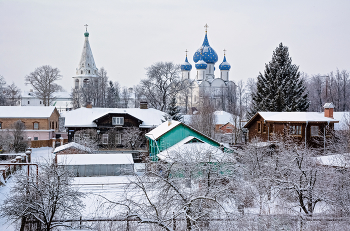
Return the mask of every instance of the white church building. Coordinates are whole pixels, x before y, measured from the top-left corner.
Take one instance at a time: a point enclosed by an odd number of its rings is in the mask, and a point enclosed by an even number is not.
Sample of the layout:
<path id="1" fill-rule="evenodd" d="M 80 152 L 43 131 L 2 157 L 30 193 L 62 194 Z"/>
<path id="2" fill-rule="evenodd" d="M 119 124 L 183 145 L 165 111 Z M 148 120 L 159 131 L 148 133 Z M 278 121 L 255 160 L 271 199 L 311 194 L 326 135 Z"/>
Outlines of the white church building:
<path id="1" fill-rule="evenodd" d="M 184 94 L 179 95 L 177 100 L 180 107 L 194 108 L 198 106 L 201 99 L 207 97 L 214 101 L 215 105 L 220 105 L 221 101 L 224 99 L 223 94 L 225 94 L 229 88 L 235 86 L 234 82 L 229 80 L 229 74 L 231 66 L 226 59 L 226 55 L 224 54 L 223 60 L 219 66 L 219 70 L 220 72 L 218 76 L 215 75 L 215 65 L 218 60 L 218 56 L 216 52 L 209 44 L 207 31 L 206 29 L 203 43 L 193 55 L 193 60 L 195 64 L 196 73 L 193 79 L 191 77 L 192 66 L 187 57 L 187 52 L 185 62 L 181 65 L 182 79 L 190 85 L 190 89 Z"/>

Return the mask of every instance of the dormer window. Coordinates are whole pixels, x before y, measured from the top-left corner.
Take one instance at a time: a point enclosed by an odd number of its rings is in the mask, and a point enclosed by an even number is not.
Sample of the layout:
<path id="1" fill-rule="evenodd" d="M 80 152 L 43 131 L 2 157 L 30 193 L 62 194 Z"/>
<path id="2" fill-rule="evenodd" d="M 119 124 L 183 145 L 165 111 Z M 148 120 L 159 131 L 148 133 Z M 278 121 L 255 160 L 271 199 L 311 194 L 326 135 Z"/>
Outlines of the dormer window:
<path id="1" fill-rule="evenodd" d="M 112 117 L 112 125 L 124 125 L 124 118 L 122 117 Z"/>

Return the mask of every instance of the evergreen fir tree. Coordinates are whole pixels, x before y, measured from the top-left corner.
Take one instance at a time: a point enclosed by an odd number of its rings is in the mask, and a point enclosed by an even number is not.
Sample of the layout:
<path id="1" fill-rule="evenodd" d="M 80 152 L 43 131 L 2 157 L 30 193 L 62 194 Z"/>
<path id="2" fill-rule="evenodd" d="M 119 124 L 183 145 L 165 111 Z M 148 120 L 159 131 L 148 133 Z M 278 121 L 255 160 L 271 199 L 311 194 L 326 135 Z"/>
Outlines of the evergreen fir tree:
<path id="1" fill-rule="evenodd" d="M 289 56 L 288 47 L 284 46 L 281 42 L 273 53 L 272 60 L 267 64 L 265 64 L 265 69 L 264 74 L 259 73 L 257 84 L 257 91 L 253 95 L 252 107 L 250 113 L 250 117 L 259 111 L 273 111 L 277 112 L 290 111 L 306 111 L 309 106 L 308 95 L 306 91 L 306 87 L 303 80 L 300 76 L 299 67 L 292 63 L 292 60 Z"/>
<path id="2" fill-rule="evenodd" d="M 172 98 L 170 103 L 167 108 L 167 112 L 166 110 L 167 115 L 164 116 L 165 120 L 167 120 L 169 116 L 171 120 L 172 119 L 178 121 L 182 121 L 183 116 L 182 116 L 180 112 L 180 108 L 176 105 L 176 101 L 175 97 L 173 98 Z"/>

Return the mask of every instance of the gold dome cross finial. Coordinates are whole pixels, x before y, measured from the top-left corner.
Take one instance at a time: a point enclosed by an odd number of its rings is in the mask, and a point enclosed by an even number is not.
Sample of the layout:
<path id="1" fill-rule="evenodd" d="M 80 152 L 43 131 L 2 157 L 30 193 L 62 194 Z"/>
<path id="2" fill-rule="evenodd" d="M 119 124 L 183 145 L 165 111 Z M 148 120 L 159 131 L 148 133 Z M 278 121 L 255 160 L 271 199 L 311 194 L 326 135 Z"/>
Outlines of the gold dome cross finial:
<path id="1" fill-rule="evenodd" d="M 205 31 L 207 34 L 207 29 L 209 26 L 207 24 L 203 27 L 205 27 Z"/>
<path id="2" fill-rule="evenodd" d="M 222 50 L 224 51 L 224 57 L 227 50 L 226 49 Z"/>
<path id="3" fill-rule="evenodd" d="M 186 58 L 187 56 L 188 50 L 186 48 L 185 53 L 186 51 Z"/>
<path id="4" fill-rule="evenodd" d="M 87 24 L 83 25 L 86 27 L 86 31 L 87 33 L 87 29 L 88 25 Z"/>

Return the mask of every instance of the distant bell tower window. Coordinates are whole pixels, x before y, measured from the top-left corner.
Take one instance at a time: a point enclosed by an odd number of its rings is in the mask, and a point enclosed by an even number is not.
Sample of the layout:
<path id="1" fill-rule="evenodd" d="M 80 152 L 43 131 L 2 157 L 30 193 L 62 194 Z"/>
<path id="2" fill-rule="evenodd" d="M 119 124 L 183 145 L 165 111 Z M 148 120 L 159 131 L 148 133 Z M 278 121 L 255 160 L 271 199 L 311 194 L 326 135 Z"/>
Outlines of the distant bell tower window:
<path id="1" fill-rule="evenodd" d="M 81 69 L 81 74 L 83 74 L 83 71 Z"/>
<path id="2" fill-rule="evenodd" d="M 28 101 L 28 104 L 30 104 L 30 101 Z"/>
<path id="3" fill-rule="evenodd" d="M 90 75 L 90 70 L 88 72 Z"/>

